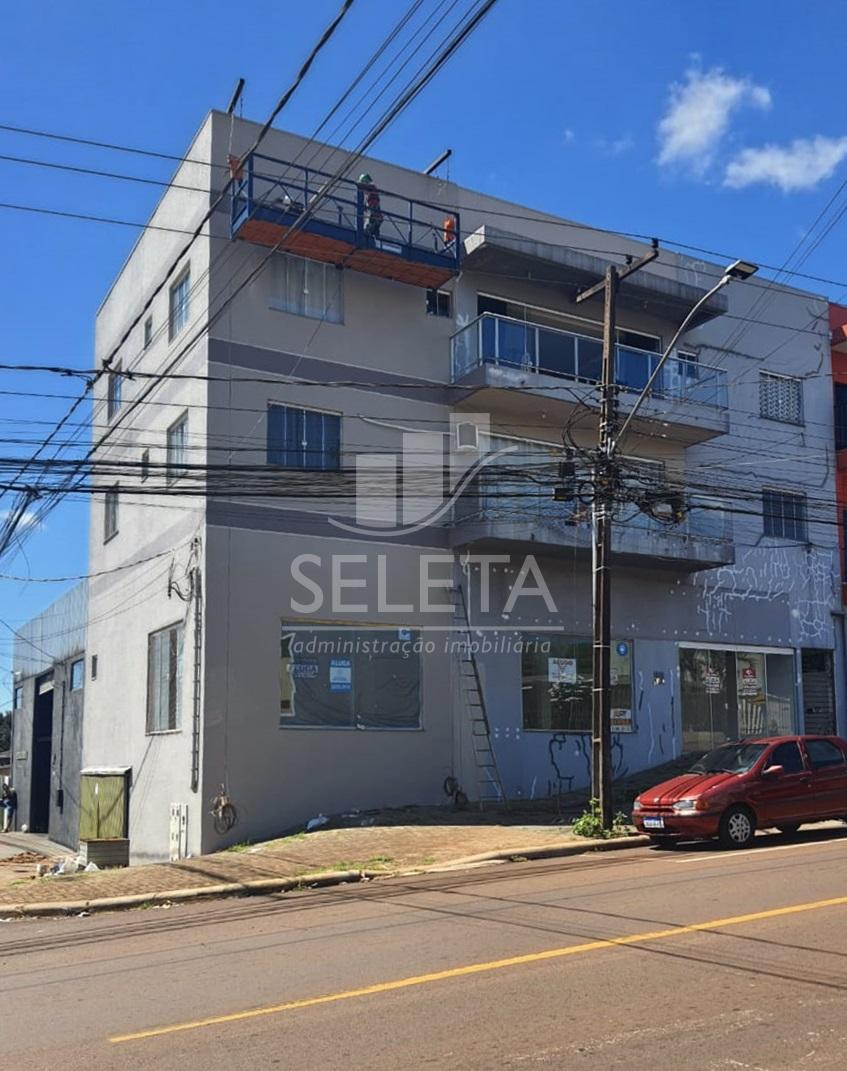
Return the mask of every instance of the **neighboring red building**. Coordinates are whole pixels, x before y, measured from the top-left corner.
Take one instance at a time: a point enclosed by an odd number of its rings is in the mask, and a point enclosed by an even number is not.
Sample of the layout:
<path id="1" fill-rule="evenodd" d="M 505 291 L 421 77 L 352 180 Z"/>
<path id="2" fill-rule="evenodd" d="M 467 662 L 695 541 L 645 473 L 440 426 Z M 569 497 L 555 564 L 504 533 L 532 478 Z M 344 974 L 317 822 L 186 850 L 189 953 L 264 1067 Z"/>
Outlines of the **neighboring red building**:
<path id="1" fill-rule="evenodd" d="M 847 307 L 830 303 L 830 322 L 832 346 L 832 363 L 835 424 L 835 441 L 837 461 L 837 499 L 842 569 L 842 599 L 847 605 L 847 551 L 845 547 L 845 531 L 847 527 Z"/>

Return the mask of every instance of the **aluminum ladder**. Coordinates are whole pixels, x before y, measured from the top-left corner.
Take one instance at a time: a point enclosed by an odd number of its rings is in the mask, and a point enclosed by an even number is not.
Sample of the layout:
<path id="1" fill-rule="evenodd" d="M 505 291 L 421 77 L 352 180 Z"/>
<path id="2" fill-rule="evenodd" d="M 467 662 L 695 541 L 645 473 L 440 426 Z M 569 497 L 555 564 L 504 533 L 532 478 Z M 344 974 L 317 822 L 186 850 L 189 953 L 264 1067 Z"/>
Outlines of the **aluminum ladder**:
<path id="1" fill-rule="evenodd" d="M 458 651 L 459 679 L 462 705 L 469 717 L 472 747 L 478 788 L 478 802 L 481 811 L 486 804 L 498 804 L 508 808 L 508 802 L 492 744 L 490 728 L 477 658 L 473 648 L 471 627 L 463 587 L 459 585 L 455 588 L 454 613 L 454 624 L 456 631 L 463 633 L 463 643 Z"/>

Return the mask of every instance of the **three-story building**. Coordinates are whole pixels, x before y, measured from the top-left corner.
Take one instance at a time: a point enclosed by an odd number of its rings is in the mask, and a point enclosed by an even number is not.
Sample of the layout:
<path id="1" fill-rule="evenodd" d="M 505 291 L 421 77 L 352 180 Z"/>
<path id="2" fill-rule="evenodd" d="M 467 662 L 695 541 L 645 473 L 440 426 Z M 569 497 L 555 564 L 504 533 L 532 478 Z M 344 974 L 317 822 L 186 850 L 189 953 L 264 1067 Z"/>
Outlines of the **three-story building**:
<path id="1" fill-rule="evenodd" d="M 443 800 L 459 788 L 470 797 L 545 797 L 589 781 L 591 701 L 591 513 L 603 304 L 574 300 L 608 265 L 644 254 L 643 245 L 370 158 L 352 165 L 345 152 L 275 130 L 246 158 L 259 127 L 211 112 L 97 314 L 97 359 L 108 367 L 98 384 L 91 573 L 87 644 L 96 665 L 86 688 L 83 768 L 122 770 L 128 834 L 135 859 L 209 850 L 236 839 L 269 835 L 320 813 Z M 757 279 L 731 286 L 707 302 L 664 366 L 620 447 L 623 477 L 613 539 L 614 767 L 620 775 L 732 737 L 806 728 L 836 730 L 834 661 L 839 650 L 838 537 L 831 515 L 834 481 L 827 303 L 815 295 Z M 616 373 L 623 420 L 677 329 L 725 267 L 662 250 L 657 260 L 620 285 Z M 186 252 L 186 240 L 230 177 L 229 155 L 242 160 L 227 196 Z M 240 815 L 231 831 L 208 812 L 222 785 Z M 125 595 L 119 628 L 109 622 L 117 584 Z"/>

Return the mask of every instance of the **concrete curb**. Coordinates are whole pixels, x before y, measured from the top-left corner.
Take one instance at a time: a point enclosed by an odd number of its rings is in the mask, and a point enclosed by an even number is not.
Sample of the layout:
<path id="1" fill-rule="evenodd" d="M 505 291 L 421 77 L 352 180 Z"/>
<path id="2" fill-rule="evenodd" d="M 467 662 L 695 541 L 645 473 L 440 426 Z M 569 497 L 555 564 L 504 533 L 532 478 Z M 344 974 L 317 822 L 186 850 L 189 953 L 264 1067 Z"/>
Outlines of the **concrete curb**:
<path id="1" fill-rule="evenodd" d="M 72 915 L 87 912 L 121 910 L 208 898 L 255 895 L 315 887 L 325 887 L 379 878 L 457 870 L 489 862 L 565 857 L 600 851 L 610 851 L 641 847 L 650 844 L 649 837 L 636 835 L 606 840 L 573 842 L 559 846 L 506 849 L 464 857 L 447 863 L 400 870 L 361 870 L 320 872 L 295 878 L 269 878 L 165 891 L 86 900 L 11 904 L 0 904 L 0 917 L 42 917 Z"/>

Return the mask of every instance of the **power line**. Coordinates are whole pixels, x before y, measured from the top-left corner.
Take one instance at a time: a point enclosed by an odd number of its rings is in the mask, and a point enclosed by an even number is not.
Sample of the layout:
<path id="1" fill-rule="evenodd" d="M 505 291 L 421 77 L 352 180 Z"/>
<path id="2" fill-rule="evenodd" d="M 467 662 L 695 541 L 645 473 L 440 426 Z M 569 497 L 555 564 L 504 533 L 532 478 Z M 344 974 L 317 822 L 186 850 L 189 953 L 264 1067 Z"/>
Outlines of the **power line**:
<path id="1" fill-rule="evenodd" d="M 0 130 L 23 135 L 161 159 L 183 164 L 195 164 L 228 173 L 228 167 L 205 160 L 147 149 L 7 124 L 0 124 Z M 543 213 L 505 211 L 488 208 L 485 213 L 490 216 L 564 227 L 642 242 L 649 242 L 656 236 L 591 225 L 557 218 Z M 38 212 L 85 220 L 139 228 L 152 227 L 148 224 L 81 213 L 70 213 L 34 206 L 0 203 L 0 208 L 28 212 Z M 660 244 L 731 262 L 738 259 L 737 253 L 730 253 L 659 235 Z M 757 259 L 757 263 L 761 269 L 808 280 L 813 282 L 847 288 L 847 282 L 813 274 L 789 270 L 783 265 L 772 265 Z M 106 177 L 126 178 L 131 181 L 148 181 L 139 177 L 107 174 Z M 192 233 L 174 228 L 157 228 L 178 233 Z M 444 209 L 456 209 L 460 207 L 444 202 Z M 15 162 L 40 163 L 22 159 Z M 595 250 L 607 254 L 607 250 Z M 53 166 L 45 161 L 45 166 Z"/>
<path id="2" fill-rule="evenodd" d="M 98 376 L 106 371 L 134 329 L 146 314 L 156 296 L 162 291 L 222 201 L 233 183 L 237 171 L 233 171 L 193 232 L 191 237 L 172 261 L 164 276 L 145 301 L 140 311 L 124 331 L 117 344 L 104 360 Z M 353 0 L 343 0 L 340 9 L 310 51 L 291 84 L 282 95 L 272 111 L 269 119 L 262 128 L 245 157 L 258 148 L 276 118 L 300 86 L 317 57 L 330 40 L 352 5 Z M 5 524 L 0 535 L 0 557 L 5 552 L 20 523 L 20 518 L 32 499 L 28 499 L 13 507 L 12 519 Z M 76 410 L 92 387 L 93 383 L 87 385 L 84 392 L 58 424 L 55 432 L 50 434 L 33 456 L 37 457 L 49 444 L 55 434 L 60 430 L 65 420 Z"/>

